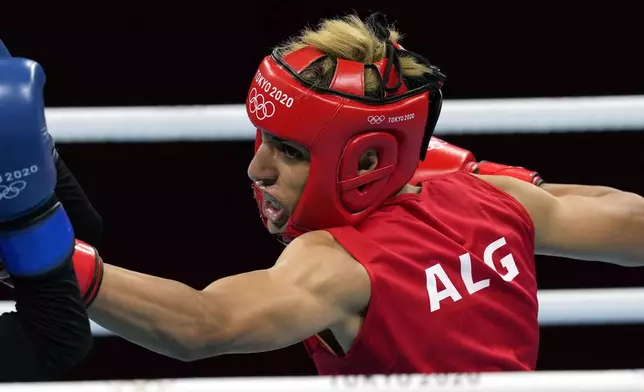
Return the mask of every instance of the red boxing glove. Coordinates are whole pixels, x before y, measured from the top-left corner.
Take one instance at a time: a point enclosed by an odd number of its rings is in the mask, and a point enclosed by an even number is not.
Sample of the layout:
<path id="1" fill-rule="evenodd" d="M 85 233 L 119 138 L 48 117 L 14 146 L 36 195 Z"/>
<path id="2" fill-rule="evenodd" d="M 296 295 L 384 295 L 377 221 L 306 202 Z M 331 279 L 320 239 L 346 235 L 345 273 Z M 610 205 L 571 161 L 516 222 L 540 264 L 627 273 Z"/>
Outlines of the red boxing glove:
<path id="1" fill-rule="evenodd" d="M 463 169 L 469 164 L 477 164 L 474 155 L 469 151 L 450 144 L 436 137 L 431 137 L 425 160 L 420 162 L 412 179 L 411 184 L 415 185 L 436 175 L 452 172 Z"/>
<path id="2" fill-rule="evenodd" d="M 528 170 L 522 167 L 514 166 L 509 166 L 487 161 L 482 161 L 469 166 L 468 167 L 468 171 L 475 174 L 486 175 L 502 175 L 512 177 L 540 186 L 544 181 L 537 172 Z"/>
<path id="3" fill-rule="evenodd" d="M 103 276 L 103 262 L 97 251 L 94 247 L 87 244 L 79 240 L 75 240 L 75 250 L 72 257 L 73 265 L 79 286 L 80 292 L 87 308 L 89 307 L 97 296 Z M 3 268 L 0 260 L 0 282 L 8 286 L 13 288 L 13 283 L 9 274 Z"/>
<path id="4" fill-rule="evenodd" d="M 75 240 L 75 251 L 72 257 L 73 264 L 82 297 L 87 307 L 90 306 L 98 294 L 103 276 L 103 262 L 97 251 L 94 247 L 79 240 Z"/>
<path id="5" fill-rule="evenodd" d="M 410 183 L 415 185 L 435 175 L 461 170 L 474 174 L 487 175 L 503 175 L 512 177 L 540 186 L 544 181 L 537 172 L 528 170 L 522 167 L 511 166 L 485 161 L 477 162 L 473 154 L 469 151 L 459 147 L 450 144 L 436 137 L 432 137 L 429 144 L 425 160 L 420 163 Z"/>

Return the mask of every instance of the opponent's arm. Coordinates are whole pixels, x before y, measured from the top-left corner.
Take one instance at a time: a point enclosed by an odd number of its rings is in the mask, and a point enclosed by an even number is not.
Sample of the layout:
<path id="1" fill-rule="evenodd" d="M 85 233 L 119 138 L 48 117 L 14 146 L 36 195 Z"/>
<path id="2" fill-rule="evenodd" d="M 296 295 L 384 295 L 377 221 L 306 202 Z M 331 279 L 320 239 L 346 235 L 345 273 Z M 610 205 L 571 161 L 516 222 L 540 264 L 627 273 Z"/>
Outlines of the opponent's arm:
<path id="1" fill-rule="evenodd" d="M 73 227 L 76 238 L 98 248 L 103 231 L 103 221 L 101 216 L 94 207 L 89 200 L 80 184 L 72 172 L 63 160 L 61 155 L 57 152 L 50 134 L 49 136 L 57 175 L 56 180 L 55 193 L 68 215 Z"/>
<path id="2" fill-rule="evenodd" d="M 564 184 L 544 183 L 540 187 L 552 195 L 559 197 L 562 196 L 570 196 L 601 197 L 607 197 L 614 198 L 612 197 L 623 198 L 626 194 L 629 199 L 632 199 L 632 194 L 627 193 L 611 187 L 571 184 Z"/>
<path id="3" fill-rule="evenodd" d="M 526 208 L 534 223 L 535 229 L 536 253 L 585 260 L 606 262 L 626 266 L 644 266 L 644 198 L 635 194 L 603 187 L 560 186 L 560 196 L 516 179 L 502 176 L 480 176 L 485 180 L 502 189 L 517 199 Z"/>
<path id="4" fill-rule="evenodd" d="M 236 275 L 216 281 L 201 292 L 181 283 L 135 272 L 112 266 L 106 266 L 100 292 L 90 310 L 90 316 L 94 321 L 124 338 L 153 351 L 182 360 L 193 360 L 223 354 L 269 351 L 297 343 L 364 309 L 368 302 L 370 287 L 366 271 L 343 250 L 338 248 L 327 233 L 309 233 L 292 242 L 283 253 L 273 268 Z M 211 258 L 206 251 L 204 257 Z"/>
<path id="5" fill-rule="evenodd" d="M 43 138 L 51 154 L 54 164 L 56 172 L 56 176 L 55 195 L 62 204 L 72 224 L 76 238 L 77 238 L 97 248 L 102 234 L 103 226 L 102 218 L 90 202 L 81 186 L 74 175 L 65 163 L 57 149 L 55 141 L 51 134 L 45 128 L 43 131 Z M 5 58 L 11 58 L 11 55 L 0 39 L 0 59 Z"/>
<path id="6" fill-rule="evenodd" d="M 640 211 L 642 207 L 642 198 L 634 194 L 621 191 L 611 187 L 570 184 L 560 184 L 546 183 L 536 171 L 516 166 L 510 166 L 488 161 L 477 161 L 473 154 L 469 151 L 446 142 L 433 136 L 430 143 L 425 160 L 420 163 L 411 183 L 423 181 L 437 175 L 457 170 L 461 170 L 482 176 L 512 177 L 530 184 L 537 185 L 543 190 L 560 199 L 572 204 L 580 197 L 589 198 L 598 198 L 596 202 L 601 203 L 611 209 L 613 214 L 627 214 L 631 211 Z M 508 185 L 506 180 L 499 179 L 494 181 Z M 614 206 L 619 206 L 619 211 L 614 210 Z M 586 205 L 588 201 L 583 201 L 581 206 Z"/>
<path id="7" fill-rule="evenodd" d="M 14 277 L 13 282 L 15 288 L 12 292 L 12 297 L 16 302 L 16 311 L 0 314 L 0 382 L 17 381 L 41 381 L 56 377 L 81 363 L 92 348 L 92 335 L 84 304 L 79 294 L 78 284 L 71 263 L 67 260 L 61 267 L 37 277 Z"/>
<path id="8" fill-rule="evenodd" d="M 0 171 L 5 192 L 0 203 L 0 258 L 15 286 L 16 311 L 0 315 L 0 381 L 36 381 L 56 376 L 81 362 L 91 348 L 92 340 L 90 325 L 70 260 L 73 250 L 74 233 L 64 210 L 54 196 L 55 172 L 54 163 L 48 156 L 49 149 L 43 138 L 46 128 L 43 94 L 45 74 L 41 66 L 31 60 L 2 57 L 3 46 L 0 40 L 0 115 Z"/>
<path id="9" fill-rule="evenodd" d="M 412 185 L 416 185 L 435 176 L 460 170 L 470 173 L 481 175 L 492 175 L 513 177 L 538 186 L 543 184 L 543 179 L 537 172 L 518 166 L 511 166 L 488 161 L 477 161 L 473 153 L 467 150 L 449 143 L 436 137 L 432 137 L 429 144 L 425 159 L 420 162 L 414 175 L 410 182 Z"/>

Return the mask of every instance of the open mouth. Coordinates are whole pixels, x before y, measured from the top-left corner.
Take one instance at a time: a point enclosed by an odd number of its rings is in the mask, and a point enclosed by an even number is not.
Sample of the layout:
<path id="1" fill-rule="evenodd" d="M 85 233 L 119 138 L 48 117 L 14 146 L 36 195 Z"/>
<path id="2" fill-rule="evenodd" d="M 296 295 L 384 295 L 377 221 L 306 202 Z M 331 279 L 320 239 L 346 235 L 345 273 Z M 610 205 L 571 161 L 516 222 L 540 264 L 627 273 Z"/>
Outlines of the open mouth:
<path id="1" fill-rule="evenodd" d="M 287 210 L 276 200 L 270 196 L 268 196 L 265 194 L 262 208 L 262 212 L 265 217 L 274 225 L 278 227 L 283 226 L 286 222 L 288 218 Z"/>

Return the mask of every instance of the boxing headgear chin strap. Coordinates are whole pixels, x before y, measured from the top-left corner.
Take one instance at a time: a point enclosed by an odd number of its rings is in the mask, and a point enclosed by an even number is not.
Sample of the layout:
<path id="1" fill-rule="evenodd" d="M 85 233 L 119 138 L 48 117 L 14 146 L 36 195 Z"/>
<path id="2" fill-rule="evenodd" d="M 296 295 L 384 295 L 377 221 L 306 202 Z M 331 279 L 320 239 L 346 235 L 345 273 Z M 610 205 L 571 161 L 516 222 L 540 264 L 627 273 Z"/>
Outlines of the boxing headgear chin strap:
<path id="1" fill-rule="evenodd" d="M 357 224 L 398 191 L 412 178 L 420 159 L 422 160 L 440 112 L 442 98 L 440 89 L 445 77 L 436 70 L 436 77 L 420 87 L 408 88 L 400 77 L 398 59 L 393 44 L 389 44 L 388 58 L 371 65 L 336 58 L 336 70 L 328 89 L 312 85 L 299 76 L 309 65 L 327 56 L 315 48 L 305 47 L 281 58 L 277 52 L 263 59 L 250 87 L 246 103 L 247 114 L 257 130 L 256 151 L 262 143 L 260 130 L 308 148 L 310 155 L 310 169 L 307 181 L 297 206 L 278 239 L 285 243 L 308 231 Z M 364 82 L 365 66 L 377 70 L 385 84 L 385 98 L 371 98 L 364 95 Z M 363 175 L 358 175 L 359 158 L 370 148 L 378 152 L 378 163 L 375 169 Z M 253 183 L 255 195 L 261 213 L 263 200 L 261 190 Z"/>

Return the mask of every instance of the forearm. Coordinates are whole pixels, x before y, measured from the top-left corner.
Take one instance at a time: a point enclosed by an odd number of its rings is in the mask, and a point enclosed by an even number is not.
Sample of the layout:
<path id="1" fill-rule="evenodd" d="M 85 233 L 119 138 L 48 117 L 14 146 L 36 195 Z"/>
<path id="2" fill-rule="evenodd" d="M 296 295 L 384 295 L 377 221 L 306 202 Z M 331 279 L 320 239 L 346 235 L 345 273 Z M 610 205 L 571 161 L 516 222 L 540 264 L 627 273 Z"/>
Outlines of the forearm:
<path id="1" fill-rule="evenodd" d="M 84 304 L 80 296 L 71 263 L 68 263 L 44 276 L 24 278 L 14 278 L 14 296 L 17 311 L 0 315 L 0 382 L 9 381 L 39 381 L 58 376 L 81 363 L 92 347 L 92 335 Z"/>
<path id="2" fill-rule="evenodd" d="M 89 310 L 90 318 L 98 324 L 131 342 L 161 354 L 184 360 L 189 357 L 192 344 L 199 339 L 202 321 L 205 316 L 202 292 L 178 282 L 131 271 L 111 265 L 105 265 L 105 271 L 99 294 Z"/>
<path id="3" fill-rule="evenodd" d="M 101 239 L 103 228 L 103 219 L 93 206 L 84 192 L 81 186 L 69 168 L 68 168 L 60 155 L 55 154 L 55 163 L 57 174 L 55 193 L 58 199 L 62 204 L 72 224 L 76 238 L 81 240 L 95 247 L 98 247 Z"/>
<path id="4" fill-rule="evenodd" d="M 564 195 L 557 197 L 560 208 L 559 216 L 566 217 L 566 221 L 571 223 L 568 229 L 577 234 L 561 233 L 560 227 L 553 227 L 551 231 L 562 238 L 567 238 L 566 243 L 559 245 L 564 249 L 568 247 L 572 250 L 577 249 L 579 253 L 577 258 L 588 260 L 601 261 L 628 267 L 637 267 L 644 266 L 644 198 L 636 194 L 614 190 L 595 196 L 582 196 L 571 194 Z M 559 226 L 556 220 L 554 225 Z"/>
<path id="5" fill-rule="evenodd" d="M 543 184 L 542 188 L 567 204 L 565 205 L 587 206 L 588 214 L 598 214 L 603 211 L 607 217 L 604 224 L 598 225 L 600 229 L 609 232 L 607 236 L 614 237 L 615 248 L 617 253 L 623 256 L 615 257 L 610 253 L 602 260 L 620 265 L 633 267 L 644 266 L 644 197 L 636 194 L 609 187 L 565 184 Z"/>
<path id="6" fill-rule="evenodd" d="M 517 180 L 500 176 L 484 176 L 485 180 L 510 194 L 526 208 L 531 217 L 535 227 L 535 252 L 539 254 L 593 261 L 598 261 L 632 267 L 644 265 L 644 198 L 636 194 L 605 187 L 549 184 L 536 187 Z"/>
<path id="7" fill-rule="evenodd" d="M 599 197 L 622 197 L 624 193 L 626 193 L 614 188 L 602 186 L 595 186 L 572 184 L 560 184 L 544 183 L 540 187 L 544 190 L 553 195 L 558 197 L 565 196 L 572 196 Z"/>
<path id="8" fill-rule="evenodd" d="M 570 195 L 559 197 L 557 218 L 550 223 L 548 243 L 557 245 L 557 249 L 564 252 L 563 256 L 584 260 L 599 261 L 629 267 L 640 267 L 644 265 L 644 198 L 630 194 L 617 193 L 599 197 L 589 197 Z"/>

